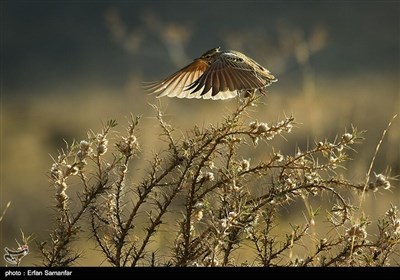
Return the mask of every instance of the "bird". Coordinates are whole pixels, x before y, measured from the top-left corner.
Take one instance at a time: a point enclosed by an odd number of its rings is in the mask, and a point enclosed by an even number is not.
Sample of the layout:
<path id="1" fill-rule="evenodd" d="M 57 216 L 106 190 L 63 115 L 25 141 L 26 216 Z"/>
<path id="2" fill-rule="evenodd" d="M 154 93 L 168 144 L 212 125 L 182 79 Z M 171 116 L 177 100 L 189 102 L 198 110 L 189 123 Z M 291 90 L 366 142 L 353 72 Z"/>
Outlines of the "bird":
<path id="1" fill-rule="evenodd" d="M 209 50 L 199 57 L 193 60 L 193 62 L 164 79 L 159 81 L 142 83 L 143 88 L 151 94 L 157 94 L 158 98 L 163 96 L 183 98 L 190 98 L 220 100 L 233 98 L 239 95 L 247 97 L 254 93 L 258 90 L 262 94 L 266 93 L 266 87 L 278 80 L 271 72 L 251 58 L 238 51 L 228 50 L 221 50 L 221 46 Z"/>

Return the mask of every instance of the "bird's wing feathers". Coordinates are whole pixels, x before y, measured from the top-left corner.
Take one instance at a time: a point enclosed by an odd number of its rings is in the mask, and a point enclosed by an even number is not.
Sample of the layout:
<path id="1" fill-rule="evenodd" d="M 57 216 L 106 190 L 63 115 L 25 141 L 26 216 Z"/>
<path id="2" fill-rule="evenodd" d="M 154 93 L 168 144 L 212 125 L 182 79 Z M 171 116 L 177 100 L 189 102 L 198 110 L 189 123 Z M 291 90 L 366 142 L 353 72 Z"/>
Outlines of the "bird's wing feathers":
<path id="1" fill-rule="evenodd" d="M 154 82 L 147 83 L 143 84 L 143 88 L 147 90 L 152 93 L 158 93 L 158 97 L 166 96 L 173 97 L 181 97 L 187 85 L 192 83 L 198 79 L 206 70 L 208 68 L 208 64 L 204 61 L 199 59 L 194 61 L 190 64 L 173 74 L 163 80 Z"/>
<path id="2" fill-rule="evenodd" d="M 185 98 L 222 99 L 227 99 L 237 96 L 238 91 L 245 90 L 260 89 L 270 84 L 275 78 L 269 71 L 250 59 L 253 65 L 249 64 L 246 57 L 240 53 L 236 52 L 227 52 L 219 55 L 217 59 L 210 64 L 202 59 L 197 59 L 187 66 L 163 80 L 145 84 L 143 87 L 152 93 L 158 93 L 157 97 L 167 96 L 172 97 Z M 254 70 L 254 66 L 259 67 L 258 71 Z"/>
<path id="3" fill-rule="evenodd" d="M 262 88 L 266 85 L 265 81 L 258 76 L 253 68 L 240 57 L 234 54 L 226 53 L 228 54 L 223 54 L 213 63 L 210 66 L 199 79 L 195 81 L 186 88 L 191 91 L 193 95 L 201 90 L 200 95 L 205 95 L 212 89 L 211 96 L 215 96 L 220 92 Z"/>

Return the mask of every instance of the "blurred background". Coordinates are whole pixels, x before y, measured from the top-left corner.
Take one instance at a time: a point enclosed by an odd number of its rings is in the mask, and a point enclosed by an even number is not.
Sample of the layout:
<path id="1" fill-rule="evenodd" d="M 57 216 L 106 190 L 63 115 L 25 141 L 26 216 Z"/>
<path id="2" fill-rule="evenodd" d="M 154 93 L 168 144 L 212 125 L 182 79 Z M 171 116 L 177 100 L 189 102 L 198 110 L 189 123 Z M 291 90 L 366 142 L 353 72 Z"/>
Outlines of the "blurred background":
<path id="1" fill-rule="evenodd" d="M 223 101 L 160 99 L 147 95 L 140 87 L 141 82 L 161 79 L 181 68 L 214 46 L 241 51 L 269 69 L 280 80 L 268 88 L 268 96 L 263 98 L 265 105 L 257 108 L 256 118 L 261 121 L 274 122 L 292 113 L 299 124 L 287 139 L 277 138 L 270 144 L 284 153 L 294 153 L 297 147 L 304 149 L 325 138 L 332 141 L 353 126 L 365 131 L 365 141 L 350 156 L 355 159 L 346 165 L 345 176 L 356 181 L 364 180 L 377 145 L 385 128 L 393 116 L 400 112 L 399 76 L 400 72 L 400 2 L 392 1 L 128 1 L 1 1 L 1 143 L 0 174 L 1 212 L 10 200 L 11 204 L 1 224 L 0 247 L 16 247 L 15 239 L 21 240 L 19 232 L 33 233 L 38 242 L 46 239 L 51 223 L 54 192 L 47 176 L 52 163 L 51 157 L 68 142 L 84 140 L 89 129 L 96 131 L 110 118 L 117 120 L 120 125 L 117 129 L 123 132 L 130 114 L 143 115 L 139 136 L 143 159 L 150 159 L 151 152 L 160 151 L 157 122 L 149 103 L 162 105 L 170 123 L 180 130 L 218 122 L 238 104 L 235 99 Z M 384 140 L 372 170 L 378 174 L 390 166 L 394 175 L 400 174 L 400 118 L 396 118 Z M 366 211 L 372 218 L 383 214 L 391 203 L 400 206 L 399 182 L 394 182 L 395 187 L 389 191 L 367 195 Z M 89 254 L 80 261 L 79 265 L 100 265 L 102 257 Z M 33 245 L 31 253 L 23 260 L 22 266 L 40 263 Z M 304 222 L 304 206 L 295 214 Z M 290 219 L 289 210 L 281 219 Z M 0 265 L 6 265 L 1 257 Z"/>

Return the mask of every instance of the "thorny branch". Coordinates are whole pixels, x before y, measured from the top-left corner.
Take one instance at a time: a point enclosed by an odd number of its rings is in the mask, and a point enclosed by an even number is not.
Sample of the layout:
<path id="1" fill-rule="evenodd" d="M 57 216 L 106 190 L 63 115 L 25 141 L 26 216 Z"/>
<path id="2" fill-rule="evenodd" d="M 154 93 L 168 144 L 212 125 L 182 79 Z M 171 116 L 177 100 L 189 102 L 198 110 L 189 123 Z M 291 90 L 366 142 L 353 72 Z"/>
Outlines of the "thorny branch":
<path id="1" fill-rule="evenodd" d="M 349 159 L 348 155 L 362 139 L 362 134 L 354 128 L 333 141 L 326 139 L 303 151 L 299 148 L 294 155 L 285 155 L 275 149 L 271 142 L 276 136 L 291 133 L 295 123 L 294 116 L 289 116 L 275 123 L 262 122 L 252 119 L 251 114 L 260 103 L 257 96 L 251 96 L 240 103 L 235 111 L 218 123 L 201 129 L 197 126 L 176 137 L 174 127 L 168 123 L 160 109 L 153 105 L 162 131 L 161 135 L 169 145 L 150 162 L 150 167 L 142 181 L 137 183 L 129 182 L 133 156 L 139 158 L 140 149 L 136 134 L 140 118 L 132 116 L 124 137 L 114 133 L 115 121 L 108 122 L 99 133 L 89 132 L 88 139 L 72 145 L 61 151 L 50 170 L 50 179 L 55 188 L 55 225 L 50 234 L 50 240 L 39 245 L 45 266 L 69 266 L 81 257 L 82 253 L 74 249 L 74 241 L 80 239 L 82 231 L 89 230 L 92 234 L 92 239 L 109 264 L 116 266 L 162 265 L 173 266 L 220 266 L 243 265 L 277 266 L 282 265 L 310 266 L 389 265 L 391 258 L 397 256 L 400 239 L 400 223 L 397 207 L 391 206 L 384 217 L 377 222 L 378 234 L 373 236 L 367 232 L 367 226 L 373 223 L 367 219 L 356 219 L 353 205 L 347 195 L 351 191 L 359 196 L 364 190 L 365 182 L 352 182 L 339 173 L 339 169 Z M 294 254 L 310 236 L 310 223 L 291 225 L 291 232 L 282 233 L 279 211 L 291 208 L 295 201 L 305 199 L 310 196 L 315 197 L 329 196 L 329 203 L 324 203 L 320 199 L 321 207 L 326 208 L 326 220 L 333 226 L 329 235 L 316 241 L 313 234 L 314 246 L 302 251 L 302 256 Z M 365 191 L 378 191 L 390 189 L 394 178 L 389 176 L 389 172 L 375 174 L 375 179 L 368 183 Z M 69 187 L 75 176 L 81 185 L 78 195 L 79 207 L 72 207 Z M 266 146 L 264 156 L 256 160 L 245 154 L 252 142 L 253 147 Z M 235 251 L 248 249 L 255 254 L 254 258 L 239 262 Z M 163 233 L 168 244 L 155 250 Z M 108 139 L 112 139 L 115 143 L 111 146 Z"/>

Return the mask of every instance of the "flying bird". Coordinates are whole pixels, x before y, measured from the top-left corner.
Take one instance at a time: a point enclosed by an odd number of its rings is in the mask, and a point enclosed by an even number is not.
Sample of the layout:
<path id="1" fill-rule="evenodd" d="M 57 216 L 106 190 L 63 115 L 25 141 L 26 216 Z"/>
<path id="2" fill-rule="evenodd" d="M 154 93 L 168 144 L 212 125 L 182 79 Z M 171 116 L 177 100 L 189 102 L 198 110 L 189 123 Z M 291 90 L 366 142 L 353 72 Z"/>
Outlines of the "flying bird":
<path id="1" fill-rule="evenodd" d="M 233 98 L 238 95 L 248 96 L 257 90 L 261 93 L 265 94 L 265 88 L 277 80 L 267 69 L 240 52 L 231 50 L 223 51 L 218 47 L 208 51 L 188 65 L 175 73 L 160 81 L 146 83 L 142 86 L 151 93 L 156 93 L 158 98 L 165 96 L 183 98 L 199 98 L 216 100 Z"/>

